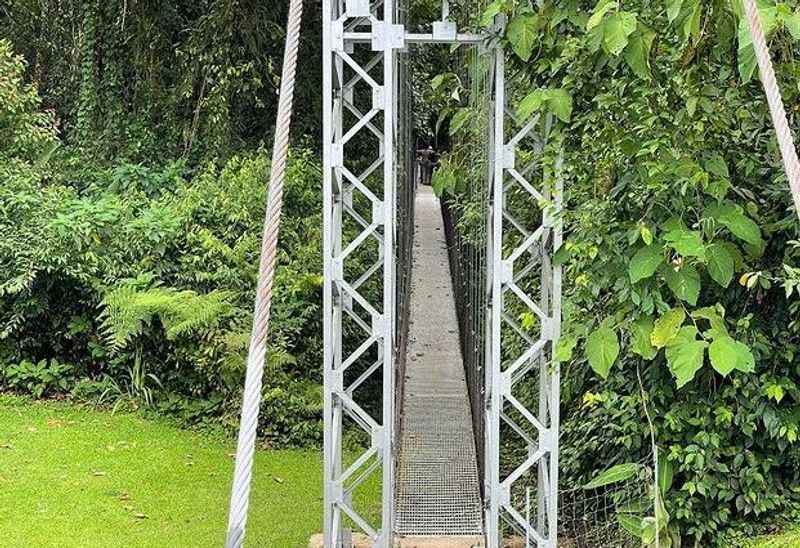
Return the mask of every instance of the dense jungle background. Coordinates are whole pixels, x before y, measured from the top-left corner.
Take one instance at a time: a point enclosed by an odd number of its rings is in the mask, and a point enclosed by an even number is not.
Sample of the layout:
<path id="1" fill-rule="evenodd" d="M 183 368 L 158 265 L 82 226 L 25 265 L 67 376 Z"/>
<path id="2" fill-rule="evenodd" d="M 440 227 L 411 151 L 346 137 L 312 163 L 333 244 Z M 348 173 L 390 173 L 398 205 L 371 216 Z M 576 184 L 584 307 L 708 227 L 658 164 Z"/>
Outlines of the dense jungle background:
<path id="1" fill-rule="evenodd" d="M 566 242 L 558 257 L 565 270 L 565 326 L 557 355 L 562 364 L 562 463 L 565 486 L 580 485 L 611 465 L 640 460 L 651 452 L 648 413 L 671 480 L 664 488 L 670 530 L 689 544 L 725 546 L 800 516 L 800 235 L 738 0 L 615 1 L 551 0 L 539 3 L 499 0 L 472 11 L 476 25 L 488 26 L 496 14 L 508 17 L 501 39 L 515 55 L 508 68 L 520 92 L 509 100 L 522 118 L 537 111 L 554 115 L 558 125 L 553 146 L 563 150 L 567 193 Z M 134 408 L 172 417 L 187 427 L 234 429 L 237 423 L 269 167 L 286 12 L 284 3 L 248 0 L 150 1 L 5 0 L 0 6 L 0 391 Z M 260 434 L 268 446 L 315 446 L 321 442 L 321 323 L 320 4 L 309 0 L 305 7 L 291 156 Z M 447 143 L 451 134 L 470 130 L 470 103 L 449 84 L 447 51 L 418 59 L 419 135 Z M 796 2 L 760 2 L 790 121 L 797 136 L 800 107 L 800 13 Z M 453 154 L 443 157 L 439 189 L 458 207 L 470 207 L 456 182 L 476 175 Z M 414 18 L 434 20 L 439 4 L 426 0 L 414 4 Z"/>

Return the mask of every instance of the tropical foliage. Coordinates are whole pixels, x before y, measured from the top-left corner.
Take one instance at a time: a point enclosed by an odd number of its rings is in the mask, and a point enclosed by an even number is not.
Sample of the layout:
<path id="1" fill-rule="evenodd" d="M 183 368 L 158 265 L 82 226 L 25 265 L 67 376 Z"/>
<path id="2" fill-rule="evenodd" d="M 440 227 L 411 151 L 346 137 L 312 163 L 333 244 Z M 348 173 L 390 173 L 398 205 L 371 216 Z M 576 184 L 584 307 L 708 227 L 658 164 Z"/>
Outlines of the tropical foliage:
<path id="1" fill-rule="evenodd" d="M 685 539 L 704 546 L 721 540 L 720 532 L 754 515 L 761 519 L 797 503 L 800 408 L 797 309 L 798 227 L 755 65 L 753 48 L 738 2 L 693 0 L 654 2 L 600 0 L 597 4 L 573 0 L 543 2 L 532 8 L 527 2 L 497 0 L 489 5 L 478 23 L 496 34 L 511 52 L 510 102 L 523 122 L 537 112 L 551 114 L 559 123 L 542 160 L 552 162 L 557 149 L 562 154 L 569 207 L 565 214 L 567 240 L 555 258 L 565 268 L 565 326 L 557 356 L 562 362 L 564 424 L 562 460 L 567 481 L 583 484 L 604 470 L 651 453 L 646 415 L 649 410 L 662 456 L 674 467 L 674 486 L 665 496 L 666 512 Z M 766 0 L 759 3 L 787 106 L 797 103 L 798 6 Z M 465 125 L 454 116 L 450 127 Z"/>
<path id="2" fill-rule="evenodd" d="M 0 386 L 41 396 L 69 395 L 109 401 L 115 396 L 136 405 L 145 404 L 191 422 L 235 416 L 247 345 L 269 163 L 263 150 L 231 156 L 227 161 L 194 163 L 180 157 L 160 165 L 123 161 L 108 164 L 88 159 L 97 149 L 79 139 L 80 147 L 58 136 L 53 111 L 42 111 L 37 88 L 25 82 L 25 61 L 12 53 L 8 40 L 0 40 L 0 155 L 4 181 L 0 187 L 0 322 Z M 317 441 L 320 435 L 319 352 L 320 225 L 319 166 L 312 152 L 297 150 L 290 161 L 286 192 L 286 211 L 273 315 L 277 327 L 272 333 L 263 434 L 275 443 L 293 445 Z"/>
<path id="3" fill-rule="evenodd" d="M 647 541 L 655 530 L 695 546 L 725 545 L 725 538 L 752 536 L 779 514 L 789 516 L 800 500 L 800 237 L 755 64 L 754 52 L 737 0 L 544 0 L 493 0 L 474 20 L 508 49 L 509 107 L 521 124 L 538 115 L 554 127 L 540 158 L 549 174 L 560 155 L 567 196 L 565 243 L 555 257 L 565 270 L 563 337 L 556 353 L 562 368 L 562 464 L 564 485 L 580 487 L 626 472 L 652 452 L 651 432 L 672 481 L 659 487 L 668 522 L 644 512 L 625 517 L 628 528 Z M 262 144 L 272 136 L 285 4 L 244 0 L 158 3 L 11 0 L 0 6 L 0 375 L 0 389 L 145 407 L 195 422 L 233 423 L 239 405 L 269 164 Z M 261 433 L 269 444 L 300 445 L 321 441 L 320 167 L 315 143 L 319 140 L 319 9 L 308 1 L 300 60 L 295 143 L 287 184 Z M 450 59 L 469 60 L 455 50 L 422 54 L 416 72 L 427 85 L 417 89 L 419 131 L 446 146 L 450 138 L 481 147 L 486 127 L 472 93 L 483 84 L 461 74 Z M 796 2 L 758 1 L 794 133 L 800 88 L 800 10 Z M 463 183 L 484 179 L 486 164 L 454 149 L 441 160 L 433 185 L 459 210 L 459 231 L 479 242 L 484 221 L 481 193 Z M 439 2 L 414 2 L 409 17 L 432 20 Z"/>

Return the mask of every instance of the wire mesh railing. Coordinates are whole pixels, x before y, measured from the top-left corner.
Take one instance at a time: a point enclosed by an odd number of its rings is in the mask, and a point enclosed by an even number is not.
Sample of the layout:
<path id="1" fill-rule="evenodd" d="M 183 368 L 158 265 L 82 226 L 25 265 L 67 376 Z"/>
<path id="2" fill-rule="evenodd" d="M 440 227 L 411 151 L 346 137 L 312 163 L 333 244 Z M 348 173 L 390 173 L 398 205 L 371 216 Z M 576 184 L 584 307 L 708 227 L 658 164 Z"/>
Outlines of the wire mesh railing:
<path id="1" fill-rule="evenodd" d="M 469 129 L 452 135 L 451 154 L 458 166 L 456 172 L 461 179 L 456 184 L 458 192 L 443 194 L 442 210 L 450 260 L 450 268 L 459 328 L 461 348 L 472 418 L 479 472 L 483 477 L 485 469 L 484 441 L 485 431 L 485 385 L 487 312 L 488 308 L 487 275 L 489 268 L 487 254 L 487 223 L 489 202 L 488 183 L 490 147 L 485 137 L 491 133 L 490 124 L 491 101 L 490 96 L 491 77 L 487 50 L 482 46 L 462 47 L 458 50 L 455 64 L 460 81 L 469 94 L 466 108 L 470 115 Z"/>
<path id="2" fill-rule="evenodd" d="M 483 476 L 484 464 L 483 453 L 484 427 L 484 397 L 486 305 L 486 253 L 485 242 L 475 242 L 465 238 L 457 225 L 461 217 L 451 200 L 445 200 L 441 203 L 450 261 L 450 268 L 456 308 L 459 324 L 459 335 L 472 416 L 479 472 Z"/>
<path id="3" fill-rule="evenodd" d="M 395 384 L 395 407 L 398 411 L 395 418 L 395 437 L 399 436 L 406 364 L 406 352 L 409 327 L 410 293 L 413 260 L 412 255 L 414 232 L 414 205 L 417 176 L 416 161 L 416 143 L 413 113 L 413 95 L 408 63 L 408 53 L 400 53 L 398 61 L 398 83 L 397 134 L 395 138 L 395 154 L 397 169 L 395 180 L 395 213 L 396 217 L 395 254 L 396 275 L 395 298 L 395 365 L 396 369 Z"/>
<path id="4" fill-rule="evenodd" d="M 642 519 L 654 520 L 656 505 L 655 495 L 656 489 L 655 466 L 650 454 L 635 464 L 635 472 L 625 479 L 592 487 L 588 485 L 561 490 L 559 494 L 559 546 L 574 548 L 592 548 L 603 547 L 626 548 L 637 548 L 645 544 L 656 546 L 667 545 L 666 532 L 659 527 L 659 544 L 655 541 L 644 543 L 641 535 Z"/>

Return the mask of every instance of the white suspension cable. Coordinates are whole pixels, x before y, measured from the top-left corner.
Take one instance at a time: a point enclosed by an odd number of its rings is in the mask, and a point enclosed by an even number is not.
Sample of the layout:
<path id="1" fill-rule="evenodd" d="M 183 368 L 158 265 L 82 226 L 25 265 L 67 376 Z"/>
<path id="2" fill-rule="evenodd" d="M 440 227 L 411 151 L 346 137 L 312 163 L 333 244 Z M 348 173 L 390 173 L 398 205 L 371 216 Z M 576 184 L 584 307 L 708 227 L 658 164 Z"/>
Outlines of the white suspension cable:
<path id="1" fill-rule="evenodd" d="M 289 136 L 302 10 L 302 0 L 290 0 L 286 41 L 268 193 L 252 329 L 248 354 L 245 386 L 230 505 L 226 544 L 226 548 L 241 548 L 244 542 L 259 410 L 261 398 L 262 380 L 265 361 L 270 309 L 274 276 L 284 180 L 288 153 Z"/>
<path id="2" fill-rule="evenodd" d="M 745 14 L 749 26 L 762 84 L 766 95 L 782 158 L 798 218 L 800 218 L 800 165 L 773 68 L 764 33 L 759 18 L 756 0 L 744 0 Z"/>

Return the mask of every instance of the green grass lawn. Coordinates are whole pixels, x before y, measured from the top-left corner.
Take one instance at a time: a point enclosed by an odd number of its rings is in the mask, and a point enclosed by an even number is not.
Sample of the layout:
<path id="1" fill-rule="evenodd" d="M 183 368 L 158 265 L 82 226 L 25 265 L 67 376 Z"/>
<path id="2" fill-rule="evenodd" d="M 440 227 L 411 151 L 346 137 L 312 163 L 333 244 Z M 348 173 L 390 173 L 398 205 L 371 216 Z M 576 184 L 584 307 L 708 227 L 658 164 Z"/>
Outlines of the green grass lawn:
<path id="1" fill-rule="evenodd" d="M 109 547 L 218 547 L 223 545 L 235 441 L 182 430 L 161 421 L 147 420 L 133 414 L 118 414 L 60 403 L 42 403 L 0 394 L 0 547 L 74 548 Z M 309 536 L 321 528 L 321 459 L 317 451 L 270 451 L 257 452 L 247 540 L 247 546 L 284 548 L 305 547 Z M 800 528 L 776 536 L 754 539 L 748 548 L 800 548 Z M 359 505 L 375 519 L 379 513 L 378 482 L 369 483 Z"/>
<path id="2" fill-rule="evenodd" d="M 57 403 L 39 403 L 0 394 L 0 547 L 218 547 L 223 545 L 235 441 L 181 430 L 163 422 L 146 420 L 133 414 L 117 414 Z M 249 546 L 284 548 L 306 546 L 309 536 L 321 529 L 321 456 L 315 451 L 259 451 L 256 457 L 247 540 Z"/>
<path id="3" fill-rule="evenodd" d="M 796 548 L 800 547 L 800 528 L 797 528 L 792 531 L 788 531 L 778 535 L 754 539 L 753 543 L 750 546 L 750 548 Z"/>

